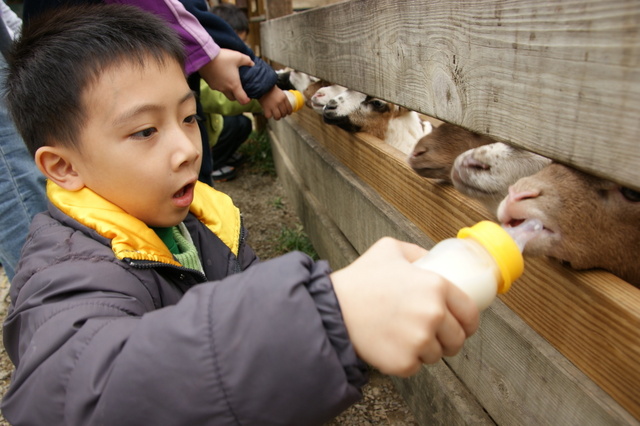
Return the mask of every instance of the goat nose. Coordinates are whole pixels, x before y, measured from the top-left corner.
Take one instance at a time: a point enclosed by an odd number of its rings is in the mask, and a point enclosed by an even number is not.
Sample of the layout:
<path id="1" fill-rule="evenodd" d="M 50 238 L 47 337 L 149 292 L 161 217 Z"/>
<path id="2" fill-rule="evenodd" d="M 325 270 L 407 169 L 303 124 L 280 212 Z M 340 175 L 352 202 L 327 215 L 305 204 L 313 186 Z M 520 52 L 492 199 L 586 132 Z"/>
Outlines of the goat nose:
<path id="1" fill-rule="evenodd" d="M 337 109 L 338 104 L 336 100 L 334 99 L 332 99 L 328 101 L 325 106 L 325 109 L 331 109 L 329 110 L 336 109 Z"/>
<path id="2" fill-rule="evenodd" d="M 514 202 L 523 201 L 521 200 L 536 198 L 542 193 L 538 190 L 527 190 L 519 191 L 513 186 L 509 186 L 509 201 Z"/>

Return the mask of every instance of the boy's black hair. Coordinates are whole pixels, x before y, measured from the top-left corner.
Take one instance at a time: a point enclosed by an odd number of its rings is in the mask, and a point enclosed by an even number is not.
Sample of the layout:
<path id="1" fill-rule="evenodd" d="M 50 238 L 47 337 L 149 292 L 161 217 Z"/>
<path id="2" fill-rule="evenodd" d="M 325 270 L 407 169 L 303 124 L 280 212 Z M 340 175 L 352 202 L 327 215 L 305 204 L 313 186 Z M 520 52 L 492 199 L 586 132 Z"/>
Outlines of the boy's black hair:
<path id="1" fill-rule="evenodd" d="M 160 65 L 175 59 L 184 70 L 184 48 L 176 32 L 161 18 L 133 6 L 116 4 L 112 5 L 100 4 L 58 8 L 32 21 L 23 29 L 21 37 L 16 41 L 10 53 L 6 92 L 9 109 L 17 127 L 32 155 L 42 146 L 58 143 L 78 149 L 78 137 L 87 115 L 87 106 L 83 104 L 83 96 L 87 88 L 99 78 L 105 69 L 129 61 L 142 66 L 151 59 Z"/>
<path id="2" fill-rule="evenodd" d="M 222 4 L 215 6 L 211 9 L 211 12 L 220 17 L 229 24 L 236 33 L 244 32 L 249 33 L 249 24 L 248 19 L 244 11 L 235 5 L 228 3 L 222 3 Z"/>

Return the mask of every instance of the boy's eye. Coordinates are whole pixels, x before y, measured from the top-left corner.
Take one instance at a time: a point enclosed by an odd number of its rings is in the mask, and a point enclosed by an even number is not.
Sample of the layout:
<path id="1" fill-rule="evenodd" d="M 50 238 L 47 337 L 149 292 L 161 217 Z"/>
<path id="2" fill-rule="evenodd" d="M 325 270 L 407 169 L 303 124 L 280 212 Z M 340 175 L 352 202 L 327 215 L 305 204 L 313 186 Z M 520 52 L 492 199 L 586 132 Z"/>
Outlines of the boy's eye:
<path id="1" fill-rule="evenodd" d="M 187 123 L 192 124 L 197 122 L 201 122 L 202 120 L 200 116 L 196 114 L 192 114 L 194 115 L 187 116 L 184 121 Z"/>
<path id="2" fill-rule="evenodd" d="M 157 130 L 158 129 L 152 127 L 140 131 L 130 135 L 134 138 L 148 138 L 152 136 Z"/>

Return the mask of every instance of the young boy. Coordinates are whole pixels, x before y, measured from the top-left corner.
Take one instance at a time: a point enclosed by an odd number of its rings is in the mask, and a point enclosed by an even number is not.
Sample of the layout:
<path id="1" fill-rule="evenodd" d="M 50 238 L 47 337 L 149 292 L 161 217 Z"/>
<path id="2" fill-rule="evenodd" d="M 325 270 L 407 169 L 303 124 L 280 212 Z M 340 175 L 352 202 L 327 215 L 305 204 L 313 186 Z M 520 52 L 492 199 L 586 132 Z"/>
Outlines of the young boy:
<path id="1" fill-rule="evenodd" d="M 365 378 L 364 360 L 385 373 L 408 377 L 422 365 L 456 353 L 478 325 L 478 310 L 465 294 L 438 276 L 410 265 L 426 251 L 413 245 L 383 238 L 350 266 L 332 273 L 326 262 L 315 262 L 298 252 L 260 263 L 248 245 L 238 210 L 225 195 L 197 181 L 201 151 L 194 97 L 185 80 L 181 44 L 174 34 L 159 18 L 127 6 L 96 5 L 54 12 L 48 19 L 30 24 L 14 48 L 8 80 L 8 101 L 15 120 L 38 166 L 48 179 L 49 210 L 35 217 L 12 285 L 10 312 L 4 324 L 4 345 L 16 369 L 2 404 L 3 416 L 13 425 L 137 425 L 268 424 L 320 425 L 360 398 Z"/>

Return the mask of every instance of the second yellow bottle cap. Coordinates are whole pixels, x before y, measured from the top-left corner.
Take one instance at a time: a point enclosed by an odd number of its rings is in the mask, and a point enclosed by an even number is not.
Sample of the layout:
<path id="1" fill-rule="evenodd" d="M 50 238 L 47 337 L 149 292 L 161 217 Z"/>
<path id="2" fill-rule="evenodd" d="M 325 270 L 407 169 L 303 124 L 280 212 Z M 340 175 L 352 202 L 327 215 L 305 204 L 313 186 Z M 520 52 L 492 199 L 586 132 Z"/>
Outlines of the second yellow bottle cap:
<path id="1" fill-rule="evenodd" d="M 457 238 L 472 238 L 485 247 L 495 260 L 501 272 L 502 280 L 498 288 L 498 293 L 506 293 L 509 289 L 512 283 L 521 276 L 524 270 L 524 259 L 517 245 L 510 235 L 499 225 L 490 221 L 481 221 L 471 227 L 466 227 L 459 230 Z"/>
<path id="2" fill-rule="evenodd" d="M 303 108 L 305 102 L 305 98 L 303 94 L 300 91 L 296 90 L 289 90 L 289 94 L 290 92 L 294 97 L 295 101 L 296 102 L 292 103 L 293 111 L 296 112 Z"/>

